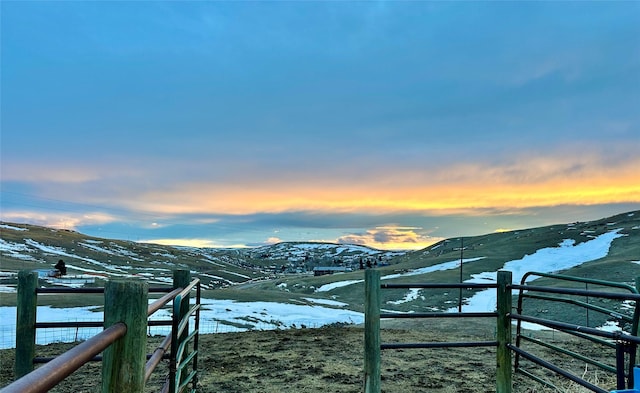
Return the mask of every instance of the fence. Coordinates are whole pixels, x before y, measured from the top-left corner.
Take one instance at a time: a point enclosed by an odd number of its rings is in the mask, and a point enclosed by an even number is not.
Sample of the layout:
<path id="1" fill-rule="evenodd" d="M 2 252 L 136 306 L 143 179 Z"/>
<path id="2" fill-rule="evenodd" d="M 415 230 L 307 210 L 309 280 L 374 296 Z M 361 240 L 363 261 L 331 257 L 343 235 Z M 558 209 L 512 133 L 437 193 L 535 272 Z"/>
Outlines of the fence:
<path id="1" fill-rule="evenodd" d="M 603 393 L 607 391 L 553 365 L 523 349 L 525 343 L 544 348 L 580 360 L 601 370 L 616 374 L 617 389 L 624 389 L 625 385 L 634 386 L 634 375 L 633 368 L 636 362 L 638 345 L 638 323 L 640 308 L 635 306 L 631 315 L 626 315 L 622 310 L 607 306 L 603 299 L 616 300 L 639 300 L 637 287 L 640 287 L 640 279 L 635 287 L 625 284 L 587 278 L 536 272 L 528 272 L 523 276 L 520 285 L 513 285 L 512 289 L 519 291 L 516 313 L 511 313 L 511 318 L 517 322 L 516 343 L 511 349 L 516 353 L 514 367 L 515 372 L 522 374 L 540 383 L 558 389 L 550 381 L 538 377 L 523 367 L 520 360 L 524 358 L 532 362 L 549 369 L 576 383 L 593 391 Z M 557 330 L 597 345 L 604 351 L 611 349 L 616 365 L 607 364 L 551 343 L 529 337 L 522 332 L 522 322 L 531 322 Z M 586 311 L 586 320 L 584 325 L 539 318 L 524 315 L 524 302 L 527 298 L 543 301 L 547 304 L 571 305 Z M 609 332 L 591 327 L 589 310 L 629 325 L 630 335 L 619 332 Z M 546 287 L 526 285 L 532 276 L 572 283 L 584 284 L 585 289 Z M 607 291 L 588 290 L 589 283 L 593 286 L 604 287 Z M 629 292 L 627 293 L 613 292 L 616 290 Z M 575 296 L 585 299 L 581 300 Z"/>
<path id="2" fill-rule="evenodd" d="M 17 380 L 2 389 L 2 393 L 38 393 L 47 391 L 87 362 L 93 360 L 102 360 L 102 391 L 140 392 L 158 364 L 164 359 L 169 359 L 169 377 L 163 388 L 163 392 L 183 392 L 191 384 L 193 393 L 197 384 L 198 331 L 200 303 L 200 280 L 191 281 L 189 271 L 177 270 L 174 274 L 174 289 L 150 289 L 145 282 L 137 280 L 109 280 L 104 288 L 79 289 L 61 288 L 37 288 L 37 273 L 23 271 L 19 273 L 18 280 L 15 375 Z M 63 293 L 104 293 L 104 323 L 90 322 L 36 322 L 37 293 Z M 37 328 L 64 327 L 95 327 L 102 324 L 105 330 L 54 359 L 35 358 L 35 337 Z M 146 356 L 147 326 L 151 325 L 172 325 L 172 330 L 152 355 Z M 173 318 L 168 321 L 148 321 L 148 317 L 162 308 L 173 300 Z M 148 304 L 148 294 L 152 292 L 169 292 L 152 303 Z M 195 288 L 196 294 L 195 304 L 190 308 L 190 294 Z M 189 334 L 189 318 L 195 316 L 195 326 Z M 47 363 L 34 371 L 34 363 Z M 193 369 L 185 373 L 190 364 Z M 95 356 L 103 351 L 103 357 Z"/>
<path id="3" fill-rule="evenodd" d="M 380 275 L 378 270 L 366 270 L 365 275 L 365 393 L 379 393 L 381 389 L 380 360 L 380 351 L 387 349 L 465 347 L 496 347 L 497 372 L 496 377 L 496 393 L 512 393 L 513 370 L 542 383 L 547 382 L 520 367 L 520 359 L 525 358 L 549 370 L 573 381 L 597 393 L 608 392 L 592 384 L 578 376 L 574 375 L 527 351 L 520 346 L 523 341 L 532 342 L 598 366 L 605 370 L 617 373 L 617 389 L 625 389 L 625 377 L 630 387 L 633 386 L 633 366 L 635 362 L 638 345 L 638 309 L 637 304 L 640 299 L 637 289 L 626 285 L 594 280 L 585 280 L 589 283 L 608 286 L 626 290 L 632 293 L 590 291 L 571 288 L 560 288 L 525 285 L 526 279 L 532 275 L 543 276 L 582 282 L 580 278 L 531 272 L 525 275 L 520 285 L 512 285 L 512 273 L 507 271 L 498 271 L 496 284 L 457 283 L 411 284 L 380 284 Z M 496 318 L 496 340 L 483 342 L 380 343 L 380 319 L 390 318 Z M 399 288 L 445 289 L 496 289 L 497 308 L 495 312 L 380 313 L 380 289 L 398 289 Z M 618 316 L 632 324 L 631 334 L 619 332 L 607 332 L 598 329 L 524 315 L 522 299 L 527 297 L 564 302 L 571 302 L 597 312 Z M 614 342 L 596 338 L 594 342 L 616 348 L 616 366 L 605 365 L 562 348 L 538 340 L 526 338 L 522 333 L 522 321 L 534 323 L 569 333 L 584 339 L 594 340 L 593 336 L 610 339 Z M 591 303 L 561 298 L 558 294 L 589 296 L 590 299 L 597 298 L 635 301 L 633 316 L 624 317 L 619 313 Z M 517 313 L 512 313 L 512 290 L 519 290 Z M 516 346 L 512 342 L 512 324 L 517 321 Z M 556 294 L 556 296 L 537 295 L 532 292 Z M 629 369 L 625 371 L 625 354 L 627 354 Z M 512 368 L 512 354 L 515 354 L 515 367 Z"/>

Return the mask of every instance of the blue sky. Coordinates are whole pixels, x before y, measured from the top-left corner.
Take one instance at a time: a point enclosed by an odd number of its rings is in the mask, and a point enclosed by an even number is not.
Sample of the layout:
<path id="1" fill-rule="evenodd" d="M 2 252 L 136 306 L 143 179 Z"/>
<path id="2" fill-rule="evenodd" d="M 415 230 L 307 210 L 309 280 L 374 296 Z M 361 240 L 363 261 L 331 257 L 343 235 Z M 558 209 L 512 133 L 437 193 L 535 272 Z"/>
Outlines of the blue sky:
<path id="1" fill-rule="evenodd" d="M 1 2 L 1 42 L 0 219 L 73 229 L 96 236 L 133 240 L 216 246 L 249 246 L 281 241 L 355 242 L 382 248 L 418 248 L 442 238 L 598 218 L 640 208 L 640 2 L 36 2 Z"/>

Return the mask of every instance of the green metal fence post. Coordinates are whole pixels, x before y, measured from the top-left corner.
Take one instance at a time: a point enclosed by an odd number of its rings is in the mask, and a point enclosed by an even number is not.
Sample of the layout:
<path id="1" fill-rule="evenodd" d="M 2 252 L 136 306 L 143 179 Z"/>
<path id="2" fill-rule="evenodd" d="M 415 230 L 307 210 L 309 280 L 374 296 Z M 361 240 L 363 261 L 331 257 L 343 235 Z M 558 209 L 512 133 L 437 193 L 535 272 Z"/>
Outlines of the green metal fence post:
<path id="1" fill-rule="evenodd" d="M 173 289 L 184 288 L 188 287 L 191 281 L 191 275 L 189 270 L 173 270 Z M 181 320 L 184 316 L 188 314 L 189 310 L 189 302 L 190 294 L 188 293 L 182 297 L 183 301 L 180 307 L 180 314 L 178 319 Z M 181 342 L 188 334 L 188 327 L 180 338 Z"/>
<path id="2" fill-rule="evenodd" d="M 629 385 L 635 388 L 640 386 L 640 381 L 635 380 L 635 375 L 634 368 L 636 364 L 640 358 L 640 348 L 637 344 L 633 343 L 631 346 L 631 351 L 629 361 Z M 635 306 L 633 320 L 631 335 L 638 336 L 639 331 L 638 321 L 640 317 L 640 308 L 638 302 L 635 302 Z M 639 294 L 640 292 L 640 275 L 635 280 L 635 287 Z"/>
<path id="3" fill-rule="evenodd" d="M 106 283 L 105 290 L 104 328 L 123 322 L 127 327 L 126 335 L 115 342 L 104 351 L 102 371 L 102 392 L 136 393 L 143 392 L 146 357 L 148 294 L 148 286 L 146 282 L 135 280 L 111 280 Z"/>
<path id="4" fill-rule="evenodd" d="M 176 381 L 177 365 L 177 361 L 176 357 L 180 343 L 184 341 L 189 334 L 189 329 L 188 325 L 183 333 L 177 338 L 175 330 L 180 322 L 189 312 L 190 300 L 189 302 L 190 294 L 186 293 L 184 297 L 177 297 L 174 302 L 179 298 L 182 303 L 180 305 L 180 311 L 178 315 L 173 314 L 173 327 L 170 358 L 169 373 L 169 392 L 172 393 L 176 392 L 180 385 L 186 377 L 186 375 L 181 375 L 181 381 Z M 173 270 L 173 289 L 189 287 L 191 279 L 191 275 L 189 270 Z"/>
<path id="5" fill-rule="evenodd" d="M 16 346 L 14 370 L 16 380 L 21 377 L 33 371 L 33 359 L 35 355 L 35 342 L 36 332 L 35 325 L 36 321 L 37 299 L 37 295 L 36 291 L 38 282 L 38 276 L 37 272 L 25 270 L 19 272 L 18 276 L 16 330 Z"/>
<path id="6" fill-rule="evenodd" d="M 373 269 L 365 270 L 365 357 L 364 361 L 365 381 L 365 393 L 380 393 L 381 389 L 380 360 L 380 271 Z"/>
<path id="7" fill-rule="evenodd" d="M 496 393 L 512 393 L 512 380 L 511 351 L 507 345 L 511 343 L 512 330 L 510 314 L 512 306 L 512 295 L 509 287 L 512 282 L 512 273 L 509 271 L 499 271 L 497 275 L 497 311 L 498 315 L 497 320 L 497 340 L 498 344 L 497 351 L 497 370 Z"/>

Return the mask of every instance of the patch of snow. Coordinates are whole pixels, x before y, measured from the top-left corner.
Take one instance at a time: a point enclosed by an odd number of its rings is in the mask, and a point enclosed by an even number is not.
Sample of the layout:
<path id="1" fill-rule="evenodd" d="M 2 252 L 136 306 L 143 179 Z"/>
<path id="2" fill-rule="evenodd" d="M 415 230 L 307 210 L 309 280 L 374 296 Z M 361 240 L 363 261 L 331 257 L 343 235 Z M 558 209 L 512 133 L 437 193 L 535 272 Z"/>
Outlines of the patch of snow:
<path id="1" fill-rule="evenodd" d="M 625 235 L 619 233 L 621 228 L 601 235 L 592 240 L 575 245 L 575 241 L 571 239 L 565 239 L 559 246 L 540 249 L 531 255 L 525 255 L 522 259 L 510 261 L 504 264 L 501 270 L 512 271 L 512 282 L 520 283 L 525 273 L 532 271 L 547 273 L 562 271 L 604 257 L 608 254 L 612 241 Z M 496 289 L 487 289 L 475 293 L 472 297 L 465 300 L 462 311 L 469 312 L 490 312 L 495 310 L 496 304 Z M 486 282 L 487 279 L 495 281 L 498 272 L 483 272 L 464 282 L 477 282 L 479 276 Z M 458 308 L 450 308 L 449 312 L 456 312 Z M 530 277 L 527 281 L 535 279 L 535 277 Z"/>
<path id="2" fill-rule="evenodd" d="M 110 245 L 117 251 L 115 251 L 118 255 L 130 257 L 133 259 L 140 260 L 144 260 L 142 259 L 137 259 L 133 257 L 139 257 L 139 255 L 126 248 L 112 242 Z"/>
<path id="3" fill-rule="evenodd" d="M 529 322 L 521 321 L 521 327 L 524 329 L 537 331 L 546 330 L 553 330 L 553 329 L 546 326 L 541 325 Z M 512 325 L 516 325 L 517 321 L 513 320 Z"/>
<path id="4" fill-rule="evenodd" d="M 18 231 L 28 231 L 28 228 L 25 228 L 17 227 L 5 224 L 0 224 L 0 228 L 13 230 Z"/>
<path id="5" fill-rule="evenodd" d="M 623 331 L 620 327 L 616 321 L 606 321 L 603 325 L 598 327 L 599 330 L 601 330 L 613 333 L 618 332 L 623 332 Z M 628 332 L 624 332 L 624 333 L 629 334 Z"/>
<path id="6" fill-rule="evenodd" d="M 386 280 L 418 275 L 425 274 L 432 272 L 453 269 L 459 266 L 461 260 L 457 260 L 451 261 L 427 267 L 417 269 L 402 273 L 396 273 L 383 276 L 380 280 Z M 316 292 L 326 292 L 338 288 L 362 282 L 365 280 L 347 280 L 345 281 L 340 281 L 326 284 L 316 289 Z M 463 263 L 467 263 L 483 259 L 486 257 L 473 258 L 463 259 Z"/>
<path id="7" fill-rule="evenodd" d="M 114 265 L 109 265 L 89 258 L 85 258 L 72 254 L 67 253 L 64 249 L 59 247 L 47 246 L 43 244 L 37 242 L 31 239 L 25 239 L 25 243 L 46 253 L 67 257 L 80 260 L 103 267 L 103 268 L 111 270 L 116 272 L 125 273 L 124 271 Z M 69 267 L 68 263 L 66 267 Z"/>
<path id="8" fill-rule="evenodd" d="M 459 267 L 460 263 L 460 259 L 452 261 L 446 262 L 431 266 L 417 269 L 404 273 L 392 274 L 381 277 L 381 280 L 393 279 L 424 274 L 433 272 L 453 269 Z M 486 257 L 478 257 L 474 258 L 462 259 L 463 263 L 467 263 L 483 259 Z"/>
<path id="9" fill-rule="evenodd" d="M 8 242 L 3 239 L 0 239 L 0 251 L 11 252 L 29 252 L 29 247 L 23 244 L 18 243 Z"/>
<path id="10" fill-rule="evenodd" d="M 344 307 L 348 305 L 349 304 L 333 300 L 326 299 L 310 298 L 302 298 L 312 303 L 335 306 Z"/>
<path id="11" fill-rule="evenodd" d="M 87 248 L 94 251 L 105 253 L 111 255 L 117 256 L 118 254 L 117 253 L 102 247 L 99 247 L 93 244 L 88 244 L 81 242 L 77 243 L 82 247 Z"/>
<path id="12" fill-rule="evenodd" d="M 399 300 L 393 301 L 389 301 L 385 302 L 388 304 L 392 304 L 397 305 L 410 302 L 416 300 L 420 297 L 419 292 L 420 294 L 421 289 L 417 288 L 411 288 L 404 298 Z"/>
<path id="13" fill-rule="evenodd" d="M 301 305 L 270 302 L 239 302 L 231 300 L 203 299 L 200 317 L 200 330 L 202 334 L 254 330 L 269 330 L 302 327 L 319 327 L 334 323 L 350 323 L 359 324 L 364 322 L 364 314 L 355 311 L 324 307 L 315 305 Z M 48 306 L 37 306 L 38 321 L 103 321 L 103 313 L 96 307 L 53 308 Z M 86 328 L 72 329 L 37 329 L 36 341 L 39 345 L 54 342 L 69 342 L 78 339 L 86 339 L 100 332 L 102 328 Z M 0 321 L 9 322 L 8 326 L 3 323 L 0 335 L 0 349 L 15 347 L 15 325 L 16 307 L 0 307 Z M 162 309 L 151 316 L 152 320 L 170 319 L 170 310 Z M 149 327 L 150 334 L 154 335 L 167 334 L 170 328 L 166 326 Z"/>
<path id="14" fill-rule="evenodd" d="M 325 292 L 338 288 L 350 285 L 357 283 L 364 282 L 364 280 L 347 280 L 345 281 L 341 281 L 325 284 L 316 289 L 316 292 Z"/>
<path id="15" fill-rule="evenodd" d="M 152 252 L 151 255 L 156 256 L 158 256 L 172 259 L 176 259 L 179 258 L 175 255 L 167 253 L 157 252 Z"/>
<path id="16" fill-rule="evenodd" d="M 200 276 L 204 277 L 208 277 L 208 278 L 225 282 L 230 284 L 233 282 L 229 280 L 222 277 L 205 273 L 200 273 Z"/>
<path id="17" fill-rule="evenodd" d="M 252 278 L 246 275 L 234 272 L 233 272 L 226 270 L 221 270 L 221 272 L 223 272 L 237 276 L 248 279 L 250 279 Z"/>
<path id="18" fill-rule="evenodd" d="M 629 310 L 634 310 L 635 308 L 635 301 L 631 300 L 624 300 L 620 306 L 622 309 Z"/>

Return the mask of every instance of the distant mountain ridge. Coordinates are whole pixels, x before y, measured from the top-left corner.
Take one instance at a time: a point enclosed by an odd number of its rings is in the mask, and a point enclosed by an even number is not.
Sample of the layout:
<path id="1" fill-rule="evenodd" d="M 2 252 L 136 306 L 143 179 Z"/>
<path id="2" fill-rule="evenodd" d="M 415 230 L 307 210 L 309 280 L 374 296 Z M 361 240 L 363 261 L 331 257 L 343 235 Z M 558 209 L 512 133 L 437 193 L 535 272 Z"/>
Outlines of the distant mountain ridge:
<path id="1" fill-rule="evenodd" d="M 102 285 L 102 278 L 134 276 L 146 279 L 152 284 L 167 284 L 171 282 L 172 269 L 187 269 L 202 280 L 205 289 L 234 288 L 251 283 L 251 287 L 263 290 L 277 290 L 273 283 L 300 283 L 295 286 L 308 293 L 311 288 L 340 279 L 336 277 L 313 278 L 310 272 L 317 266 L 342 266 L 353 272 L 346 274 L 359 278 L 357 271 L 368 264 L 389 272 L 409 271 L 463 258 L 483 258 L 465 271 L 465 280 L 478 272 L 499 270 L 507 261 L 521 258 L 544 247 L 555 247 L 567 239 L 579 244 L 616 229 L 622 236 L 614 241 L 608 256 L 575 268 L 581 276 L 590 274 L 616 281 L 630 281 L 640 270 L 640 250 L 640 211 L 632 211 L 594 221 L 568 223 L 460 238 L 450 238 L 418 251 L 399 252 L 379 250 L 360 245 L 304 242 L 285 242 L 272 245 L 245 249 L 179 247 L 91 237 L 77 232 L 18 223 L 0 222 L 0 269 L 6 275 L 25 269 L 51 269 L 60 258 L 66 262 L 69 276 L 89 275 L 98 279 L 95 285 Z M 448 281 L 454 278 L 452 273 L 434 272 L 433 277 Z M 295 290 L 291 284 L 288 290 Z"/>
<path id="2" fill-rule="evenodd" d="M 25 269 L 50 269 L 61 259 L 65 262 L 70 276 L 82 274 L 100 277 L 135 276 L 145 277 L 158 284 L 169 283 L 173 269 L 187 268 L 200 277 L 205 287 L 210 289 L 225 287 L 256 280 L 264 280 L 277 274 L 310 272 L 317 266 L 345 266 L 351 268 L 358 265 L 360 260 L 386 261 L 405 253 L 378 250 L 364 246 L 326 243 L 292 242 L 245 249 L 183 247 L 98 238 L 63 229 L 55 229 L 27 224 L 0 222 L 0 270 L 7 272 L 15 272 Z"/>

